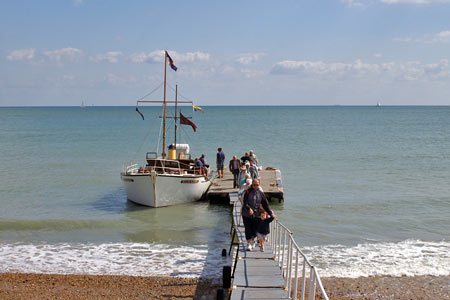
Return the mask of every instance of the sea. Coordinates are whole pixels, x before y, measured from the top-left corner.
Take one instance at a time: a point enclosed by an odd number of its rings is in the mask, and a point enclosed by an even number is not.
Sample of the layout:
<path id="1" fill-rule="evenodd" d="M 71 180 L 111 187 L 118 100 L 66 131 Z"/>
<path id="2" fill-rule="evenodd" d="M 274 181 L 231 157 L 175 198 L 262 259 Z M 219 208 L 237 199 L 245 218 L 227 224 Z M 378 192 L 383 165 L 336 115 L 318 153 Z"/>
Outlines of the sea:
<path id="1" fill-rule="evenodd" d="M 214 168 L 217 148 L 222 147 L 227 160 L 253 149 L 263 167 L 275 167 L 281 170 L 285 201 L 270 203 L 280 221 L 293 232 L 295 240 L 318 269 L 321 277 L 450 275 L 450 106 L 247 106 L 234 107 L 205 106 L 201 112 L 193 112 L 190 107 L 181 107 L 181 111 L 197 125 L 197 131 L 186 125 L 179 126 L 177 141 L 189 144 L 193 158 L 205 153 L 207 162 Z M 158 106 L 141 107 L 144 121 L 133 107 L 0 107 L 0 272 L 62 273 L 67 274 L 117 274 L 150 276 L 221 277 L 222 266 L 230 264 L 230 258 L 221 256 L 222 249 L 228 249 L 230 241 L 231 209 L 228 204 L 212 204 L 204 201 L 155 209 L 128 202 L 120 177 L 123 166 L 130 162 L 143 164 L 146 152 L 155 151 L 161 153 L 162 141 L 161 119 L 162 108 Z M 172 144 L 175 129 L 171 118 L 167 128 L 167 142 Z M 167 116 L 174 116 L 171 107 Z"/>

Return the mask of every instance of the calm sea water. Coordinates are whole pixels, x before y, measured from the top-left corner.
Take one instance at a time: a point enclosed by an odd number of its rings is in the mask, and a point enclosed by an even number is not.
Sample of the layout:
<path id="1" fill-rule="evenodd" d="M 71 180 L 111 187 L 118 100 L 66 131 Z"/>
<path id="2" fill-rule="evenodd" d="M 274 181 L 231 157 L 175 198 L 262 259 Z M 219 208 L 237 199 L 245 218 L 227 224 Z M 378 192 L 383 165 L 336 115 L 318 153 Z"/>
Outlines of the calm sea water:
<path id="1" fill-rule="evenodd" d="M 222 147 L 228 159 L 253 149 L 264 166 L 273 166 L 281 169 L 285 194 L 285 204 L 271 204 L 282 222 L 293 230 L 295 238 L 317 265 L 322 276 L 350 276 L 420 274 L 450 275 L 450 107 L 337 107 L 204 107 L 205 111 L 193 113 L 189 108 L 183 108 L 184 114 L 192 116 L 198 128 L 195 134 L 189 126 L 182 126 L 179 139 L 190 144 L 193 155 L 205 153 L 207 160 L 214 165 L 216 149 Z M 42 108 L 0 108 L 0 272 L 17 271 L 108 274 L 175 275 L 192 276 L 220 274 L 220 265 L 229 263 L 219 255 L 229 242 L 230 210 L 227 205 L 212 205 L 202 202 L 157 209 L 143 207 L 127 202 L 119 174 L 125 161 L 144 162 L 145 152 L 158 150 L 161 107 L 142 107 L 146 120 L 142 120 L 132 107 L 47 107 Z M 174 129 L 172 125 L 167 129 L 171 143 Z"/>

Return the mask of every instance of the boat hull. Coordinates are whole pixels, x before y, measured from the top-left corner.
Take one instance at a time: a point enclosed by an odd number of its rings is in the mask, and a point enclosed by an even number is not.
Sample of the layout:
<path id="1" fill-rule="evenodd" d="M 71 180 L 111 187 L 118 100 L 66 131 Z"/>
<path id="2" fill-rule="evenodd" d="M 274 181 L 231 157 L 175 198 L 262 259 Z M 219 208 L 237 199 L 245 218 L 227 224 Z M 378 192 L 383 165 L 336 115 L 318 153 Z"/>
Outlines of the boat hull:
<path id="1" fill-rule="evenodd" d="M 121 178 L 126 190 L 128 200 L 143 205 L 153 207 L 161 207 L 174 205 L 184 203 L 197 201 L 201 199 L 209 187 L 211 182 L 206 176 L 200 175 L 185 176 L 165 174 L 157 174 L 153 173 L 143 174 L 130 174 L 122 173 Z"/>

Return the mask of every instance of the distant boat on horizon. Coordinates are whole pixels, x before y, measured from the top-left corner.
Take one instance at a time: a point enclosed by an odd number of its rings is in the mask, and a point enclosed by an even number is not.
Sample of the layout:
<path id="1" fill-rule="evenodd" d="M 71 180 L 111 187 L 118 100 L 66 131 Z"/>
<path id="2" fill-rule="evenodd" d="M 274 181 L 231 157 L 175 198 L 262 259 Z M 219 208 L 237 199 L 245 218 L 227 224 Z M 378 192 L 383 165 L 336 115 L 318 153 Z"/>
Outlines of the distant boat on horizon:
<path id="1" fill-rule="evenodd" d="M 85 108 L 85 106 L 84 101 L 82 101 L 80 106 L 81 108 Z"/>
<path id="2" fill-rule="evenodd" d="M 379 100 L 376 105 L 376 107 L 381 107 L 381 102 Z"/>

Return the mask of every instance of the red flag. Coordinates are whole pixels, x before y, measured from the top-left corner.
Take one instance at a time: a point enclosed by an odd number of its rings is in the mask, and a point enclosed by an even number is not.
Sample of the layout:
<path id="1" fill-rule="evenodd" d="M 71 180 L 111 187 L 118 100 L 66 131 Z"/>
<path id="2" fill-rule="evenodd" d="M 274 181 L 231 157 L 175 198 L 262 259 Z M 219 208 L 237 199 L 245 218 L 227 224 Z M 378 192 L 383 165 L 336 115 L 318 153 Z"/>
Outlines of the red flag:
<path id="1" fill-rule="evenodd" d="M 180 124 L 188 125 L 192 126 L 192 127 L 194 131 L 195 132 L 196 132 L 196 128 L 197 128 L 195 124 L 194 123 L 184 116 L 183 116 L 181 112 L 180 113 Z"/>

